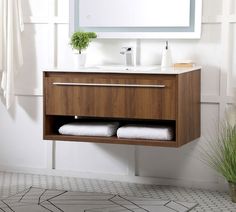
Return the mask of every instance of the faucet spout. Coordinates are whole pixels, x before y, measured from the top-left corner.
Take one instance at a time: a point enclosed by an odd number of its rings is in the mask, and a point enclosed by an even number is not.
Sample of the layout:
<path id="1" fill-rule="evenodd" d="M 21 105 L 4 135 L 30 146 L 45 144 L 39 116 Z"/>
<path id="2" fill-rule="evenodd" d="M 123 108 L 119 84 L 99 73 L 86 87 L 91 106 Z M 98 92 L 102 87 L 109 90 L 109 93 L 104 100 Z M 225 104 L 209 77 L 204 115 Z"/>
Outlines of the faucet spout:
<path id="1" fill-rule="evenodd" d="M 128 53 L 132 51 L 132 48 L 130 47 L 122 47 L 120 53 L 121 54 L 123 55 Z"/>

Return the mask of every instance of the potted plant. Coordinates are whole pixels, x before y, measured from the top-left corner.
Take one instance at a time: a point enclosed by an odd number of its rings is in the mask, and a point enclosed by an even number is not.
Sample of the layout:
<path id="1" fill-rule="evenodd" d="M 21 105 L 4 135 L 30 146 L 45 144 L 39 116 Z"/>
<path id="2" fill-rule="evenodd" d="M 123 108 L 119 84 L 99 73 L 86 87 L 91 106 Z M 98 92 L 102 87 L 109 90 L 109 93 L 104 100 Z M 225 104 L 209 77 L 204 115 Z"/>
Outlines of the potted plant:
<path id="1" fill-rule="evenodd" d="M 77 65 L 78 67 L 82 67 L 85 66 L 86 58 L 86 54 L 83 54 L 82 51 L 86 49 L 89 45 L 89 44 L 92 40 L 93 39 L 97 38 L 97 37 L 96 33 L 92 32 L 87 32 L 77 31 L 79 32 L 74 32 L 71 38 L 71 40 L 70 44 L 72 47 L 72 49 L 76 50 L 77 57 L 76 59 Z"/>
<path id="2" fill-rule="evenodd" d="M 233 114 L 232 114 L 221 123 L 219 131 L 219 132 L 214 140 L 213 138 L 207 145 L 208 148 L 202 148 L 202 159 L 211 167 L 221 175 L 228 181 L 230 193 L 232 201 L 232 202 L 236 203 L 236 124 L 235 113 Z"/>

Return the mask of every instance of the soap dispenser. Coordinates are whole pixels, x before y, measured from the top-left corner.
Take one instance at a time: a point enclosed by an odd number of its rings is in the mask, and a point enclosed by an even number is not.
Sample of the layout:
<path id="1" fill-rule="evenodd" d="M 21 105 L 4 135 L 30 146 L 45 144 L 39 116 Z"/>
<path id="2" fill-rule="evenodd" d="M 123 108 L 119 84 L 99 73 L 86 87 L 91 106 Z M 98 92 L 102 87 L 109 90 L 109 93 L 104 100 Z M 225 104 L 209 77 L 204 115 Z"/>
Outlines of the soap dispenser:
<path id="1" fill-rule="evenodd" d="M 161 68 L 165 68 L 164 69 L 172 66 L 172 60 L 171 53 L 169 48 L 168 41 L 166 41 L 165 48 L 163 49 L 162 58 Z"/>

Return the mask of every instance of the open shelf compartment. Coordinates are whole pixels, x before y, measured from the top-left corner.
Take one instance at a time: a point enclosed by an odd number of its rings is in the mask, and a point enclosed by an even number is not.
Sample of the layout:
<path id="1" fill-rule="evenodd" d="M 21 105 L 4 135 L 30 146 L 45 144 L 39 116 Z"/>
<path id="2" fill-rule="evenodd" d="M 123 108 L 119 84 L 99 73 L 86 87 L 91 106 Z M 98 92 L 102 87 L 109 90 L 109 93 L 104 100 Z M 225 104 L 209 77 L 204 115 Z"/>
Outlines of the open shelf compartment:
<path id="1" fill-rule="evenodd" d="M 174 120 L 167 120 L 169 121 L 161 120 L 154 120 L 132 119 L 126 119 L 104 118 L 78 117 L 76 120 L 73 116 L 61 116 L 49 115 L 45 116 L 44 123 L 44 139 L 47 140 L 65 141 L 82 142 L 104 143 L 115 144 L 141 145 L 148 146 L 153 146 L 174 147 L 178 147 L 175 134 L 176 130 L 176 124 Z M 86 121 L 96 122 L 102 121 L 111 122 L 115 121 L 119 122 L 121 126 L 128 124 L 138 124 L 149 125 L 147 124 L 156 125 L 162 125 L 171 126 L 174 131 L 174 139 L 170 141 L 166 141 L 146 139 L 129 139 L 119 138 L 115 136 L 109 137 L 89 136 L 85 136 L 63 135 L 59 134 L 58 130 L 62 125 L 73 122 L 81 122 Z"/>

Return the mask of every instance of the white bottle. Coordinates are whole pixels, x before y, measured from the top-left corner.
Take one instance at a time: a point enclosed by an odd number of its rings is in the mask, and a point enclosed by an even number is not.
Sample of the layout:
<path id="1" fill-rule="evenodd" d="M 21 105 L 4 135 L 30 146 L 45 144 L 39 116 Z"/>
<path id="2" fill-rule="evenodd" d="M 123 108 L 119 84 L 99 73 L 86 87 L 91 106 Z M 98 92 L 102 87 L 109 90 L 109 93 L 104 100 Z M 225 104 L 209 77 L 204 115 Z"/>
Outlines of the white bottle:
<path id="1" fill-rule="evenodd" d="M 172 66 L 172 59 L 170 50 L 168 45 L 168 41 L 166 41 L 166 44 L 164 50 L 163 48 L 162 59 L 161 68 L 164 69 L 168 68 Z"/>

